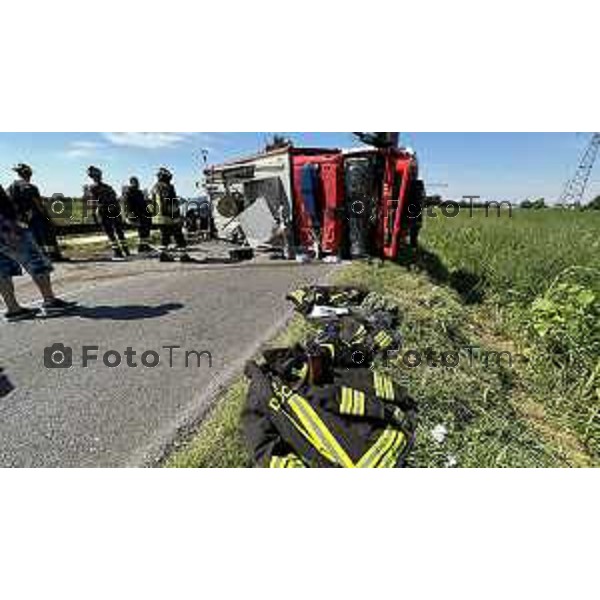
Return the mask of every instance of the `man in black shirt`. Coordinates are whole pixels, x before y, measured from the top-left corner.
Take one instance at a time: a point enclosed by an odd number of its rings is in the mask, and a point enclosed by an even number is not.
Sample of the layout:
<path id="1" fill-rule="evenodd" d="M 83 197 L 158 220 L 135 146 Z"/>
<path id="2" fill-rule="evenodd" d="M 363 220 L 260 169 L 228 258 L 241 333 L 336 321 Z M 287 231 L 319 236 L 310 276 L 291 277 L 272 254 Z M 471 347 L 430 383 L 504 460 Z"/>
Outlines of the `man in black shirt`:
<path id="1" fill-rule="evenodd" d="M 16 206 L 0 185 L 0 294 L 6 306 L 7 311 L 4 316 L 7 321 L 18 321 L 33 318 L 39 314 L 39 309 L 21 307 L 16 298 L 12 278 L 22 274 L 21 265 L 28 271 L 43 297 L 43 311 L 47 314 L 51 314 L 64 312 L 75 307 L 76 303 L 68 302 L 56 297 L 52 288 L 50 276 L 53 266 L 37 245 L 25 219 L 29 213 L 26 204 Z"/>
<path id="2" fill-rule="evenodd" d="M 7 190 L 9 196 L 20 214 L 21 220 L 27 223 L 38 245 L 52 261 L 60 261 L 64 260 L 59 247 L 55 229 L 50 216 L 43 202 L 38 187 L 31 182 L 33 172 L 30 166 L 24 163 L 20 163 L 12 169 L 18 174 L 19 178 L 12 183 Z"/>
<path id="3" fill-rule="evenodd" d="M 94 166 L 90 166 L 87 171 L 88 176 L 93 180 L 92 184 L 84 187 L 84 196 L 86 200 L 92 200 L 97 208 L 97 214 L 103 228 L 111 243 L 115 259 L 119 260 L 123 260 L 125 256 L 129 256 L 129 251 L 124 232 L 120 204 L 115 191 L 112 187 L 102 181 L 102 171 L 98 168 Z"/>

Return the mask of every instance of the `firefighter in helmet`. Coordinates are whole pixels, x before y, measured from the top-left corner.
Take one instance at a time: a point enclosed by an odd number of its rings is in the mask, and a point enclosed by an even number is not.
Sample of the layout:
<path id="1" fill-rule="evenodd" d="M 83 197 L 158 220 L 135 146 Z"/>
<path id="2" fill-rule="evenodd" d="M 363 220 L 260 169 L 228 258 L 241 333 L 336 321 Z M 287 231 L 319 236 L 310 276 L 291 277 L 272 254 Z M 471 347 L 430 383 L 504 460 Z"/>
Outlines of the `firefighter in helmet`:
<path id="1" fill-rule="evenodd" d="M 132 176 L 129 180 L 129 185 L 124 187 L 123 194 L 124 204 L 128 213 L 129 218 L 137 224 L 139 242 L 138 245 L 138 253 L 151 252 L 150 237 L 152 222 L 152 216 L 151 207 L 144 192 L 140 188 L 139 178 Z"/>
<path id="2" fill-rule="evenodd" d="M 161 235 L 161 244 L 160 261 L 165 262 L 173 262 L 174 256 L 169 251 L 170 243 L 175 242 L 175 251 L 179 256 L 181 262 L 191 262 L 192 260 L 185 250 L 187 245 L 183 232 L 183 217 L 181 213 L 180 202 L 172 181 L 173 175 L 166 167 L 161 167 L 156 174 L 157 180 L 151 191 L 152 206 L 154 222 L 158 225 Z"/>
<path id="3" fill-rule="evenodd" d="M 84 187 L 84 196 L 86 200 L 91 200 L 96 208 L 96 214 L 110 242 L 116 260 L 121 260 L 130 255 L 124 232 L 123 219 L 121 213 L 121 207 L 115 191 L 111 186 L 103 182 L 103 176 L 102 172 L 98 167 L 90 166 L 87 171 L 87 175 L 91 179 L 93 183 Z"/>
<path id="4" fill-rule="evenodd" d="M 54 262 L 64 260 L 57 240 L 56 231 L 49 212 L 42 199 L 38 187 L 31 182 L 33 171 L 29 165 L 20 162 L 13 169 L 19 177 L 8 187 L 7 192 L 14 205 L 20 210 L 23 221 L 27 223 L 36 242 L 45 254 Z"/>

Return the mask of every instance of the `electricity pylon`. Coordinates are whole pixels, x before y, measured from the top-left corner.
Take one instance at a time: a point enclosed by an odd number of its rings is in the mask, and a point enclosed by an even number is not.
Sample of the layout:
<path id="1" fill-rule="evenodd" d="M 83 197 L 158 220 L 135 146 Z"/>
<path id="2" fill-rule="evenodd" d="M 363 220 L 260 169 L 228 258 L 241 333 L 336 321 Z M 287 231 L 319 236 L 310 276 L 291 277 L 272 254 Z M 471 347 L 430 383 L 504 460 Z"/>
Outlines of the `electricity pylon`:
<path id="1" fill-rule="evenodd" d="M 600 133 L 594 133 L 580 161 L 575 175 L 567 183 L 562 194 L 559 199 L 560 204 L 578 206 L 580 205 L 594 165 L 600 146 Z"/>

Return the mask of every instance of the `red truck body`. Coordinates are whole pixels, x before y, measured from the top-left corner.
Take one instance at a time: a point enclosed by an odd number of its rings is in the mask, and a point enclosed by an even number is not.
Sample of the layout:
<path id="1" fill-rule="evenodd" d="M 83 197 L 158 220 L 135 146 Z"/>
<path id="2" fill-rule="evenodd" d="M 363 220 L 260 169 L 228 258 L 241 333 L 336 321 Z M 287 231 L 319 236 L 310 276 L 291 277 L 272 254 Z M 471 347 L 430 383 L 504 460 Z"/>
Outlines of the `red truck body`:
<path id="1" fill-rule="evenodd" d="M 358 195 L 353 193 L 348 175 L 350 165 L 362 164 L 367 171 L 363 174 L 370 182 L 367 190 L 360 189 L 361 202 L 370 208 L 362 216 L 370 219 L 368 223 L 363 223 L 363 232 L 368 230 L 368 250 L 364 253 L 391 259 L 397 258 L 408 234 L 407 206 L 412 187 L 418 178 L 418 164 L 414 154 L 401 148 L 362 147 L 345 151 L 327 148 L 306 148 L 289 146 L 212 167 L 204 172 L 213 201 L 235 193 L 251 202 L 256 193 L 250 191 L 261 181 L 262 195 L 276 194 L 277 198 L 268 198 L 272 205 L 274 217 L 277 203 L 281 204 L 293 227 L 294 244 L 298 252 L 312 252 L 317 242 L 323 254 L 350 256 L 348 241 L 349 221 L 360 216 L 351 212 Z M 304 187 L 303 173 L 307 165 L 312 165 L 317 175 L 317 182 L 308 199 Z M 311 210 L 316 210 L 316 224 L 311 215 Z M 280 183 L 276 185 L 266 185 L 275 179 Z"/>
<path id="2" fill-rule="evenodd" d="M 411 187 L 418 177 L 418 168 L 415 157 L 401 150 L 393 148 L 379 151 L 383 154 L 385 162 L 385 168 L 381 201 L 381 224 L 380 228 L 381 234 L 381 249 L 383 257 L 393 259 L 397 258 L 402 245 L 406 240 L 408 233 L 407 204 Z"/>
<path id="3" fill-rule="evenodd" d="M 356 158 L 369 158 L 371 167 L 375 171 L 373 179 L 372 202 L 375 206 L 376 221 L 373 228 L 375 232 L 373 242 L 378 254 L 384 258 L 396 259 L 408 234 L 408 223 L 407 206 L 410 192 L 418 177 L 418 165 L 415 155 L 401 148 L 362 148 L 345 152 L 344 157 L 346 165 Z"/>
<path id="4" fill-rule="evenodd" d="M 291 154 L 293 182 L 293 199 L 295 231 L 298 243 L 305 249 L 310 249 L 314 246 L 316 225 L 307 209 L 307 200 L 303 191 L 302 180 L 304 166 L 309 164 L 317 167 L 318 179 L 318 188 L 316 196 L 320 215 L 319 231 L 320 235 L 319 243 L 322 252 L 329 254 L 336 254 L 341 251 L 343 228 L 344 181 L 343 174 L 343 158 L 341 152 L 337 151 L 314 155 L 310 154 L 304 154 L 301 149 Z"/>

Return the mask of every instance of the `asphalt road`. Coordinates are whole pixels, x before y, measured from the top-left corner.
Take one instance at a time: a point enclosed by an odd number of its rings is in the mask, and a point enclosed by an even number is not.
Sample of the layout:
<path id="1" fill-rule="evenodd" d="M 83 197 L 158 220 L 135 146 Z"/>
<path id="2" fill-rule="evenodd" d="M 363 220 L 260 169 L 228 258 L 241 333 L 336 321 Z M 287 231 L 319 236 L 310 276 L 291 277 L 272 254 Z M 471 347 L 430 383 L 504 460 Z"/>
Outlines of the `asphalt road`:
<path id="1" fill-rule="evenodd" d="M 323 278 L 329 270 L 327 266 L 267 263 L 212 266 L 159 264 L 155 261 L 135 261 L 124 264 L 69 265 L 59 271 L 56 286 L 60 292 L 81 302 L 84 308 L 72 316 L 9 324 L 0 321 L 0 366 L 15 389 L 0 399 L 0 466 L 35 467 L 141 466 L 151 464 L 181 428 L 200 419 L 218 390 L 240 369 L 246 359 L 275 332 L 289 314 L 289 305 L 283 297 L 293 287 Z M 73 365 L 69 368 L 45 368 L 44 349 L 58 343 L 72 349 Z M 17 290 L 25 302 L 36 297 L 26 278 L 20 278 Z M 156 367 L 143 367 L 140 356 L 147 351 L 157 352 L 161 362 Z M 82 367 L 83 346 L 98 346 L 97 359 Z M 118 367 L 107 367 L 102 356 L 109 350 L 118 351 L 122 362 Z M 128 361 L 138 367 L 127 366 L 127 347 L 136 352 Z M 148 354 L 145 362 L 152 363 L 156 356 Z M 196 354 L 184 355 L 191 350 L 202 354 L 199 360 Z M 118 360 L 114 353 L 106 359 Z M 180 346 L 169 351 L 165 346 Z"/>

